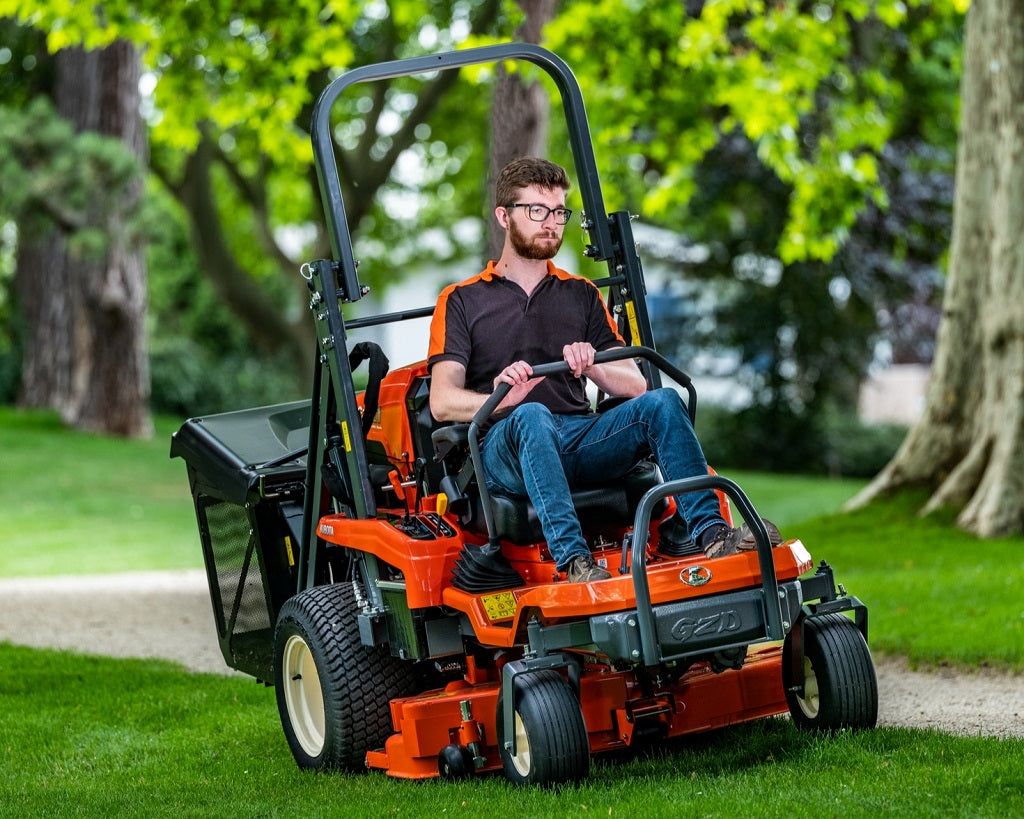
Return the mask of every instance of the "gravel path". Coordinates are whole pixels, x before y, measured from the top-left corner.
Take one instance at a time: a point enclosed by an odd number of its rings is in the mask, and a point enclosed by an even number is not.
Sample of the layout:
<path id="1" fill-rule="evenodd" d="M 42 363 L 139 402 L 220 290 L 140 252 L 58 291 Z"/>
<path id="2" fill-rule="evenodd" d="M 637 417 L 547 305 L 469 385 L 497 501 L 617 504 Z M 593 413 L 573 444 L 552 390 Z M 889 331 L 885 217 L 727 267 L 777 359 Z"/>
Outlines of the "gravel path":
<path id="1" fill-rule="evenodd" d="M 177 661 L 193 671 L 227 674 L 236 673 L 226 667 L 218 647 L 204 571 L 198 570 L 167 572 L 145 572 L 108 575 L 40 578 L 0 578 L 0 641 L 117 657 L 154 657 Z M 903 661 L 886 660 L 876 663 L 879 681 L 879 725 L 931 728 L 964 735 L 1024 737 L 1024 677 L 994 671 L 956 672 L 946 669 L 930 672 L 909 670 Z"/>

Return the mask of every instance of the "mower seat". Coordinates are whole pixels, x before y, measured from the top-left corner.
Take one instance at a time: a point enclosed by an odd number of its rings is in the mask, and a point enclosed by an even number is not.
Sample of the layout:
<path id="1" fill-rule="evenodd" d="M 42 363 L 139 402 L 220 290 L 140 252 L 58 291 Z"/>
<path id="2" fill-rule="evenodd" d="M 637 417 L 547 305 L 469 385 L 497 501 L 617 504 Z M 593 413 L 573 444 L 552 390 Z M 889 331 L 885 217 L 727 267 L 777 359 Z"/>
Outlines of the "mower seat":
<path id="1" fill-rule="evenodd" d="M 645 492 L 662 482 L 660 471 L 655 463 L 645 460 L 639 462 L 624 476 L 613 482 L 574 489 L 570 495 L 585 537 L 589 540 L 592 536 L 615 527 L 631 526 L 639 501 Z M 493 516 L 498 537 L 518 545 L 527 545 L 543 541 L 544 537 L 535 507 L 524 497 L 503 495 L 492 493 L 491 498 Z M 469 528 L 485 533 L 483 514 L 475 514 Z M 654 514 L 657 518 L 664 512 L 667 502 L 663 500 L 655 506 Z"/>

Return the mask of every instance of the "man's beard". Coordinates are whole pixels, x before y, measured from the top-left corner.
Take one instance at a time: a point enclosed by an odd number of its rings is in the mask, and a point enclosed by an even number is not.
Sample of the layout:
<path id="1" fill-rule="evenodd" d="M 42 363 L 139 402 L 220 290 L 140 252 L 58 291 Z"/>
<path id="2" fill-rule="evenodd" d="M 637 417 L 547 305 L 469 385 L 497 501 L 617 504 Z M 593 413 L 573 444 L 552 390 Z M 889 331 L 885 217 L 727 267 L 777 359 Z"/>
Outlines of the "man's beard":
<path id="1" fill-rule="evenodd" d="M 562 236 L 552 235 L 547 238 L 555 241 L 542 244 L 539 240 L 546 237 L 536 237 L 532 240 L 523 235 L 515 222 L 510 221 L 509 226 L 510 239 L 514 250 L 521 258 L 533 260 L 547 260 L 553 258 L 559 251 L 562 241 Z"/>

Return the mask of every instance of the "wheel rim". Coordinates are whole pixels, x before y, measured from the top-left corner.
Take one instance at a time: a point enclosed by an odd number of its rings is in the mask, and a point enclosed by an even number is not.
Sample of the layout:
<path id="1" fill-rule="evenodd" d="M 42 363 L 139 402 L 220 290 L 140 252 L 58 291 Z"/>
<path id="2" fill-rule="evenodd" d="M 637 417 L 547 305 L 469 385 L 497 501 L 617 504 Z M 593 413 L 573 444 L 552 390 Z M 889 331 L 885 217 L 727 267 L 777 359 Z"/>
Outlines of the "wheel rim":
<path id="1" fill-rule="evenodd" d="M 285 701 L 291 726 L 297 740 L 305 753 L 312 757 L 318 756 L 324 748 L 325 722 L 325 711 L 322 691 L 316 666 L 306 641 L 297 635 L 293 635 L 287 639 L 282 655 L 282 681 Z"/>
<path id="2" fill-rule="evenodd" d="M 803 662 L 804 668 L 804 696 L 795 698 L 801 711 L 807 718 L 814 719 L 818 716 L 820 709 L 820 699 L 817 678 L 809 659 L 805 657 Z"/>
<path id="3" fill-rule="evenodd" d="M 531 755 L 529 739 L 523 721 L 517 711 L 515 714 L 515 745 L 516 753 L 510 757 L 513 765 L 518 774 L 524 778 L 529 775 L 531 767 Z"/>

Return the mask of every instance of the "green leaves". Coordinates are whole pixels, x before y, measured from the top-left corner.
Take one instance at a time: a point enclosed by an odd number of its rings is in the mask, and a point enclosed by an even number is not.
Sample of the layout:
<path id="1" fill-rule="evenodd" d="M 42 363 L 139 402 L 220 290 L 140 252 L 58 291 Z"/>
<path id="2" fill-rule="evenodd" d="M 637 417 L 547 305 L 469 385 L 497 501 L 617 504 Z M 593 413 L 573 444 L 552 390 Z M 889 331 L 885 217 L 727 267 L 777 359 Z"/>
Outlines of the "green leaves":
<path id="1" fill-rule="evenodd" d="M 17 220 L 22 230 L 42 236 L 56 225 L 68 230 L 72 249 L 84 256 L 100 255 L 108 246 L 110 241 L 127 239 L 140 225 L 135 214 L 124 212 L 124 193 L 139 180 L 141 171 L 137 157 L 118 140 L 89 132 L 76 134 L 70 123 L 59 117 L 45 98 L 36 98 L 23 110 L 0 106 L 0 178 L 5 182 L 0 188 L 0 217 Z"/>
<path id="2" fill-rule="evenodd" d="M 88 50 L 101 48 L 120 38 L 139 43 L 149 42 L 153 37 L 152 22 L 141 14 L 137 4 L 123 1 L 107 2 L 100 4 L 78 3 L 73 0 L 51 0 L 41 3 L 30 0 L 0 0 L 0 18 L 9 17 L 47 32 L 47 48 L 52 53 L 71 46 L 81 46 Z"/>
<path id="3" fill-rule="evenodd" d="M 927 5 L 849 0 L 811 5 L 734 0 L 704 3 L 698 17 L 687 16 L 685 4 L 669 0 L 634 0 L 627 4 L 612 2 L 587 3 L 587 14 L 566 12 L 547 30 L 549 46 L 570 60 L 588 98 L 596 138 L 603 150 L 646 167 L 645 186 L 632 184 L 613 171 L 631 206 L 649 218 L 667 224 L 701 218 L 687 209 L 694 192 L 692 168 L 723 138 L 738 131 L 756 145 L 758 159 L 790 189 L 787 221 L 775 251 L 784 262 L 832 259 L 868 200 L 884 205 L 875 159 L 885 144 L 904 126 L 909 54 L 928 50 L 937 38 L 949 38 L 958 30 L 963 9 L 950 1 Z M 955 81 L 954 66 L 932 58 L 923 65 L 934 74 L 945 72 L 945 87 Z"/>

